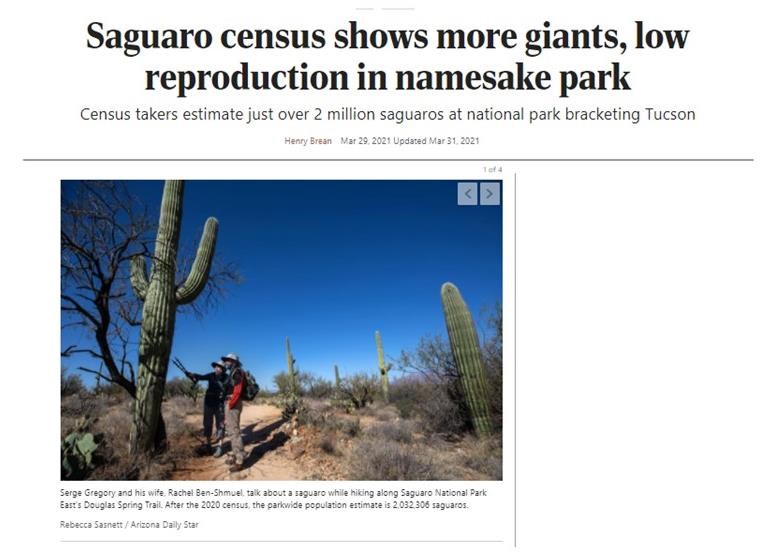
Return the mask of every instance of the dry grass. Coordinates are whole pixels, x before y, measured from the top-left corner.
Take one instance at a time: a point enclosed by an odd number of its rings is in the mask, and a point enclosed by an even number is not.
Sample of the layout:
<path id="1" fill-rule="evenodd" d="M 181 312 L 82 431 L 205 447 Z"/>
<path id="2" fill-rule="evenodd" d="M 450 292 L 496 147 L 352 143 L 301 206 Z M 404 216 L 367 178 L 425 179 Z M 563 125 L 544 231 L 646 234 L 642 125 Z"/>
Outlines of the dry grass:
<path id="1" fill-rule="evenodd" d="M 409 420 L 400 418 L 396 406 L 379 402 L 348 414 L 321 401 L 307 400 L 300 418 L 300 424 L 304 426 L 304 435 L 313 440 L 312 449 L 329 460 L 344 464 L 345 479 L 366 480 L 493 480 L 502 478 L 502 442 L 500 436 L 483 439 L 470 435 L 440 433 L 426 426 L 425 422 L 419 415 Z M 437 404 L 443 411 L 443 401 Z"/>
<path id="2" fill-rule="evenodd" d="M 493 437 L 482 439 L 469 435 L 456 442 L 433 445 L 433 455 L 447 473 L 448 479 L 463 480 L 502 480 L 502 454 L 501 439 Z M 432 442 L 437 443 L 438 439 L 433 438 Z"/>
<path id="3" fill-rule="evenodd" d="M 380 402 L 348 414 L 323 400 L 306 399 L 298 417 L 305 448 L 303 467 L 307 469 L 309 479 L 402 480 L 493 480 L 502 478 L 502 442 L 500 436 L 481 439 L 466 433 L 450 437 L 427 426 L 421 417 L 415 413 L 412 419 L 402 419 L 395 406 Z M 165 480 L 180 464 L 192 459 L 201 427 L 199 418 L 201 402 L 195 403 L 187 397 L 173 397 L 163 403 L 163 412 L 169 443 L 168 451 L 150 460 L 138 460 L 128 454 L 129 433 L 132 421 L 132 401 L 128 398 L 90 394 L 63 398 L 61 423 L 62 437 L 72 431 L 78 419 L 86 413 L 96 419 L 90 430 L 103 438 L 99 451 L 101 463 L 90 475 L 90 479 L 107 480 Z"/>
<path id="4" fill-rule="evenodd" d="M 502 441 L 500 437 L 492 437 L 488 439 L 469 439 L 469 443 L 464 462 L 465 466 L 471 469 L 487 476 L 492 480 L 502 480 L 503 475 L 502 452 Z"/>
<path id="5" fill-rule="evenodd" d="M 446 479 L 438 465 L 430 457 L 418 452 L 415 448 L 402 444 L 386 440 L 367 438 L 360 442 L 352 452 L 350 468 L 351 478 L 357 480 L 439 480 Z"/>
<path id="6" fill-rule="evenodd" d="M 188 415 L 199 411 L 191 399 L 182 397 L 171 398 L 163 404 L 163 415 L 166 426 L 169 445 L 168 451 L 150 460 L 137 458 L 129 455 L 128 443 L 132 419 L 132 401 L 127 398 L 115 398 L 110 396 L 89 394 L 86 398 L 80 397 L 81 402 L 68 399 L 62 399 L 61 431 L 63 437 L 74 429 L 76 422 L 86 413 L 95 420 L 90 429 L 96 435 L 101 435 L 102 441 L 98 450 L 99 464 L 91 473 L 88 479 L 101 480 L 151 480 L 166 479 L 180 461 L 190 457 L 196 429 L 185 420 Z"/>
<path id="7" fill-rule="evenodd" d="M 382 422 L 373 425 L 366 430 L 366 434 L 369 438 L 376 439 L 382 439 L 400 443 L 411 443 L 413 439 L 413 434 L 415 431 L 415 424 L 410 421 L 396 419 L 389 422 Z"/>
<path id="8" fill-rule="evenodd" d="M 345 436 L 352 438 L 358 436 L 361 432 L 361 423 L 358 417 L 349 417 L 340 414 L 330 406 L 320 406 L 316 403 L 303 406 L 298 415 L 299 424 L 313 427 L 325 433 L 333 433 L 338 432 Z"/>

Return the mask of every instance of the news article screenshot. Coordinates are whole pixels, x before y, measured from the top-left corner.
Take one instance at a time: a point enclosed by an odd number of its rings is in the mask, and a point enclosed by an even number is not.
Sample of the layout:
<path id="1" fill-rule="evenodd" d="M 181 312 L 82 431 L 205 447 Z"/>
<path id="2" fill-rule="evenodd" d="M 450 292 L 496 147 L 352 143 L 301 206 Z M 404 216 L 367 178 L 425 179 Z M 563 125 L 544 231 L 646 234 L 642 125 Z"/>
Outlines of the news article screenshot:
<path id="1" fill-rule="evenodd" d="M 10 172 L 2 197 L 4 360 L 6 379 L 3 492 L 11 554 L 209 557 L 218 554 L 341 557 L 443 556 L 450 557 L 768 557 L 770 388 L 770 263 L 766 254 L 770 237 L 764 20 L 748 1 L 717 6 L 652 0 L 639 7 L 607 2 L 472 3 L 376 2 L 262 4 L 240 0 L 217 4 L 173 0 L 113 5 L 88 0 L 74 3 L 27 2 L 6 19 L 4 153 Z"/>

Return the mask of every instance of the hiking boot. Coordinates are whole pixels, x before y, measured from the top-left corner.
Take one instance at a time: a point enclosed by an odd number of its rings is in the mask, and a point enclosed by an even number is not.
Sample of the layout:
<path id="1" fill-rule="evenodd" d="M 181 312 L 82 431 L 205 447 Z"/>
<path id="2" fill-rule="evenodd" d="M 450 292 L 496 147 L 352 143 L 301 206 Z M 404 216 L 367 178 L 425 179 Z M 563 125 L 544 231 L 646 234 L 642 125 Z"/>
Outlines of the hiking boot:
<path id="1" fill-rule="evenodd" d="M 242 470 L 243 468 L 243 463 L 239 463 L 235 462 L 229 467 L 229 472 L 234 473 Z"/>
<path id="2" fill-rule="evenodd" d="M 213 455 L 214 458 L 218 458 L 222 456 L 224 453 L 221 447 L 217 447 L 214 452 Z"/>
<path id="3" fill-rule="evenodd" d="M 212 451 L 212 448 L 210 444 L 204 444 L 199 446 L 196 450 L 197 454 L 203 456 L 210 455 Z"/>
<path id="4" fill-rule="evenodd" d="M 227 465 L 231 465 L 235 463 L 235 460 L 233 455 L 228 455 L 226 458 L 225 462 Z"/>

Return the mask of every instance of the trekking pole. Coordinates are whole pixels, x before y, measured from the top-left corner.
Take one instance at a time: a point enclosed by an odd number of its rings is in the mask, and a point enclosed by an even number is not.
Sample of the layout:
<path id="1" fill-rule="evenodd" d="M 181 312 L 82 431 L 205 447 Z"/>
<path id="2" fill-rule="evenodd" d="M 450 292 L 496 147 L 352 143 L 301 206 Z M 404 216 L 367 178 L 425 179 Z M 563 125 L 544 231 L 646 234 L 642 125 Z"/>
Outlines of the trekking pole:
<path id="1" fill-rule="evenodd" d="M 176 357 L 174 357 L 172 361 L 173 364 L 179 369 L 189 378 L 193 381 L 194 385 L 198 383 L 197 379 L 193 379 L 193 378 L 190 373 L 185 367 L 180 360 Z"/>
<path id="2" fill-rule="evenodd" d="M 188 373 L 188 371 L 182 363 L 177 357 L 174 357 L 172 361 L 173 364 L 184 373 Z"/>

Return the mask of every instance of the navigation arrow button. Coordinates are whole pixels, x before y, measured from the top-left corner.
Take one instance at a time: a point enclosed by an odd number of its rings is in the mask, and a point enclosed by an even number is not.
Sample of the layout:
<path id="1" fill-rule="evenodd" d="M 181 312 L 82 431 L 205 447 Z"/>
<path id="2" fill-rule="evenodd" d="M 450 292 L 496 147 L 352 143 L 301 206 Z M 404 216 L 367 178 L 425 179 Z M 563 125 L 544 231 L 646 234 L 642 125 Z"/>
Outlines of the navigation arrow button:
<path id="1" fill-rule="evenodd" d="M 481 205 L 500 205 L 501 195 L 501 182 L 482 182 L 480 186 L 482 194 Z"/>
<path id="2" fill-rule="evenodd" d="M 478 183 L 474 182 L 457 182 L 457 205 L 478 205 Z"/>

